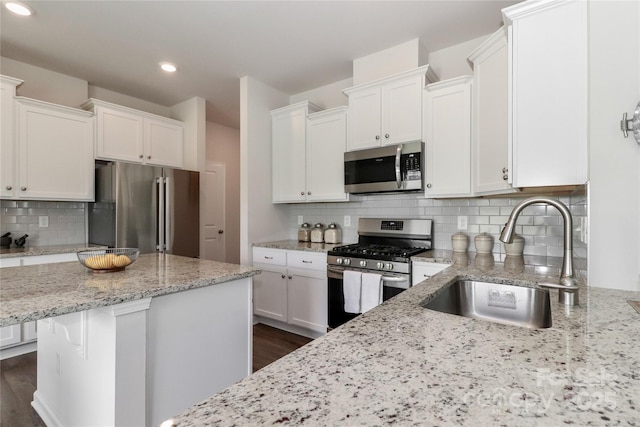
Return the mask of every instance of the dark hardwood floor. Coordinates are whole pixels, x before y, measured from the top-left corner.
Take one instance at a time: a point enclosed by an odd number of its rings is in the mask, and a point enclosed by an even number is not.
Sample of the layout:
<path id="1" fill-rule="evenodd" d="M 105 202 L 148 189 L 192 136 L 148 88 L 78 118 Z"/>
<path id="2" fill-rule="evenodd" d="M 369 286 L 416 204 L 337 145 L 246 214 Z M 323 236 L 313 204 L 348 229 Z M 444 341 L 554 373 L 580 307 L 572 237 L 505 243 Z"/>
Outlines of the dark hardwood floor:
<path id="1" fill-rule="evenodd" d="M 45 425 L 30 405 L 36 388 L 37 373 L 36 375 L 37 354 L 34 352 L 0 361 L 0 427 L 14 427 L 31 426 L 44 427 Z M 284 356 L 311 341 L 311 339 L 264 325 L 259 324 L 253 326 L 253 368 L 254 372 Z"/>

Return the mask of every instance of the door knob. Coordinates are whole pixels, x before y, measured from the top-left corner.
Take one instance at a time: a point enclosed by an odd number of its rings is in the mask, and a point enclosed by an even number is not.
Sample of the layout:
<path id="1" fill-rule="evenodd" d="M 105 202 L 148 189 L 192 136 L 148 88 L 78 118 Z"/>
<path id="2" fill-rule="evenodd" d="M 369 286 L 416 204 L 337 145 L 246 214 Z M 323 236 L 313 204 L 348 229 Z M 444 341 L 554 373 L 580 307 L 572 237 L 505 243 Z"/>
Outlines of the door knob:
<path id="1" fill-rule="evenodd" d="M 223 234 L 224 232 L 224 231 L 220 229 L 219 231 L 218 229 L 218 234 Z"/>

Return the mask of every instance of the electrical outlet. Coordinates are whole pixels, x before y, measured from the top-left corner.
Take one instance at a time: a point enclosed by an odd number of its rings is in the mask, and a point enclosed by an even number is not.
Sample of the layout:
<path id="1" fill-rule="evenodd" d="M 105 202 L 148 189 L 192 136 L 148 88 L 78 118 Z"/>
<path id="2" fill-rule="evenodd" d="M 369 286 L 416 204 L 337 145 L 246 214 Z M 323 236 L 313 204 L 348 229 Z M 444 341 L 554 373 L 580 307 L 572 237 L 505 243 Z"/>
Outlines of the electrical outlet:
<path id="1" fill-rule="evenodd" d="M 42 228 L 47 228 L 49 225 L 49 220 L 48 216 L 39 216 L 39 227 Z"/>
<path id="2" fill-rule="evenodd" d="M 349 215 L 345 215 L 344 217 L 343 226 L 346 227 L 350 227 L 351 225 L 351 217 Z"/>
<path id="3" fill-rule="evenodd" d="M 467 230 L 468 226 L 468 217 L 466 216 L 458 216 L 457 219 L 457 229 L 460 230 Z"/>
<path id="4" fill-rule="evenodd" d="M 298 225 L 299 225 L 303 224 L 304 220 L 303 222 L 303 217 L 304 216 L 300 215 L 298 217 Z"/>

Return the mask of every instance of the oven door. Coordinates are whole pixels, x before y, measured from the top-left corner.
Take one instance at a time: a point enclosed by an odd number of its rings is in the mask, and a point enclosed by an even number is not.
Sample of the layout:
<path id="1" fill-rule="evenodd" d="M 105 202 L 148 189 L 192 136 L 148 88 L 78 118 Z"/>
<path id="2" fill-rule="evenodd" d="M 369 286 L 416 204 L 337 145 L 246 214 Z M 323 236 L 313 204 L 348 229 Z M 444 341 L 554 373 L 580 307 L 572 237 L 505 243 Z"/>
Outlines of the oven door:
<path id="1" fill-rule="evenodd" d="M 328 266 L 327 270 L 328 284 L 328 322 L 329 330 L 339 326 L 360 315 L 344 312 L 343 273 L 346 267 Z M 382 275 L 383 287 L 383 302 L 407 289 L 411 286 L 411 278 L 409 274 L 391 273 L 386 272 Z M 348 269 L 363 272 L 373 272 L 368 270 L 353 268 Z"/>

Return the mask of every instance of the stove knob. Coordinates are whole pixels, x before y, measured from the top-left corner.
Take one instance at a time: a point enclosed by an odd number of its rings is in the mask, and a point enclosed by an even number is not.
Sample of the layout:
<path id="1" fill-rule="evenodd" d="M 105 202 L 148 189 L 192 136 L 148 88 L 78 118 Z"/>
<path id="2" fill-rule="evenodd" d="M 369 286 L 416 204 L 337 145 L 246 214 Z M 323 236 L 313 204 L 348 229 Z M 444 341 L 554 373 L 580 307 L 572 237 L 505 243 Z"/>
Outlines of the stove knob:
<path id="1" fill-rule="evenodd" d="M 367 261 L 363 260 L 361 260 L 359 264 L 361 268 L 362 266 L 363 268 L 367 266 Z"/>
<path id="2" fill-rule="evenodd" d="M 342 258 L 338 258 L 337 257 L 336 262 L 338 265 L 342 265 L 343 264 L 343 260 Z"/>
<path id="3" fill-rule="evenodd" d="M 347 266 L 351 264 L 351 260 L 347 258 L 345 258 L 343 262 L 345 266 L 346 264 Z"/>
<path id="4" fill-rule="evenodd" d="M 379 269 L 383 269 L 384 267 L 384 263 L 380 262 L 379 261 L 376 265 L 377 268 Z"/>
<path id="5" fill-rule="evenodd" d="M 387 263 L 385 266 L 386 269 L 389 270 L 393 270 L 393 264 L 391 263 Z"/>

